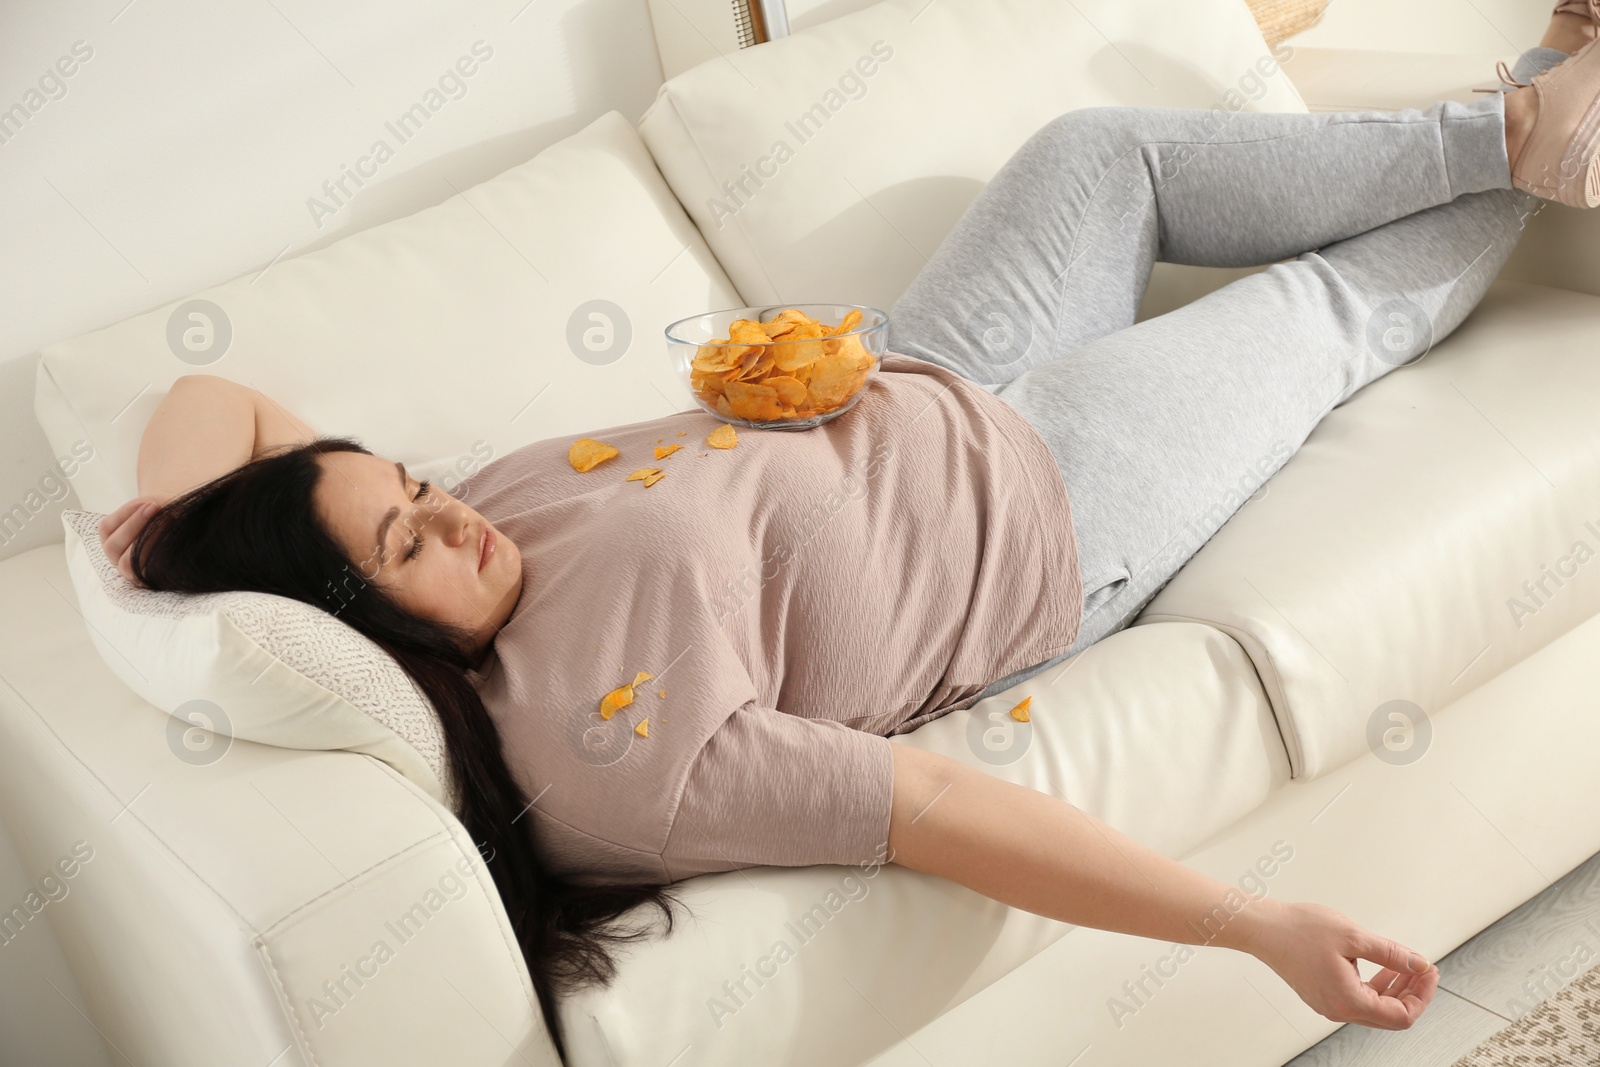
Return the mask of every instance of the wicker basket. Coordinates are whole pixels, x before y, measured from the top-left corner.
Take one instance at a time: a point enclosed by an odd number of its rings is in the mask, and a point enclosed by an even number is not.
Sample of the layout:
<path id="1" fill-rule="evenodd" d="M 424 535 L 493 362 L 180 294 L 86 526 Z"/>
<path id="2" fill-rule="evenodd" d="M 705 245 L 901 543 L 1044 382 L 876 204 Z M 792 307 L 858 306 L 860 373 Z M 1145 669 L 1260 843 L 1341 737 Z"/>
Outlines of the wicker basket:
<path id="1" fill-rule="evenodd" d="M 1330 0 L 1246 0 L 1249 7 L 1267 43 L 1271 45 L 1311 27 L 1319 21 L 1329 4 Z"/>

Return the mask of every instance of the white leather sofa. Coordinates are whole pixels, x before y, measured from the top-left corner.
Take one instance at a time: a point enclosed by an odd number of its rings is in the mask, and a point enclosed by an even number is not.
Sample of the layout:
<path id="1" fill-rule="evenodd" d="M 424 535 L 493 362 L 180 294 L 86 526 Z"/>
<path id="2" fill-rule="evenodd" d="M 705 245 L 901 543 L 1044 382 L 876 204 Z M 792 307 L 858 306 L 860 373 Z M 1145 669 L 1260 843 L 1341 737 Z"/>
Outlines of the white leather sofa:
<path id="1" fill-rule="evenodd" d="M 1504 279 L 1451 338 L 1331 412 L 1303 447 L 1190 561 L 1133 626 L 1013 690 L 897 738 L 1070 800 L 1153 847 L 1223 879 L 1330 905 L 1437 958 L 1600 849 L 1600 617 L 1600 290 L 1589 277 L 1568 288 Z M 1239 5 L 1197 5 L 1153 28 L 1100 8 L 1104 41 L 1033 10 L 1036 41 L 975 31 L 975 3 L 887 1 L 728 61 L 713 60 L 668 82 L 637 134 L 614 113 L 525 166 L 436 207 L 202 294 L 229 309 L 238 349 L 216 367 L 282 399 L 321 431 L 355 433 L 381 453 L 445 469 L 480 435 L 502 452 L 525 441 L 653 416 L 688 398 L 650 344 L 663 322 L 706 307 L 833 298 L 887 305 L 1008 151 L 1059 110 L 1103 102 L 1213 104 L 1267 50 Z M 96 650 L 57 544 L 0 563 L 0 806 L 29 868 L 45 869 L 85 842 L 92 853 L 48 912 L 100 1033 L 133 1064 L 555 1064 L 494 885 L 480 870 L 381 966 L 364 963 L 379 932 L 472 853 L 461 826 L 429 792 L 374 755 L 233 741 L 224 758 L 201 768 L 173 757 L 167 714 L 136 696 Z M 1071 928 L 907 869 L 819 867 L 706 875 L 679 886 L 698 919 L 627 951 L 617 983 L 570 998 L 562 1010 L 572 1067 L 713 1064 L 1280 1064 L 1333 1030 L 1251 957 Z M 163 344 L 170 306 L 46 350 L 35 408 L 57 454 L 93 442 L 75 486 L 84 507 L 107 511 L 131 494 L 137 434 L 178 367 Z M 839 122 L 721 228 L 705 196 L 750 148 L 890 29 L 909 37 L 859 101 L 861 122 Z M 601 370 L 546 363 L 567 327 L 523 308 L 571 307 L 603 294 L 629 309 L 640 354 Z M 1344 106 L 1338 64 L 1321 64 L 1313 97 L 1276 70 L 1253 107 Z M 1518 260 L 1530 271 L 1590 222 L 1556 207 L 1534 218 Z M 1362 84 L 1393 71 L 1395 90 L 1360 106 L 1419 104 L 1461 85 L 1423 83 L 1397 65 L 1370 64 Z M 1221 278 L 1160 268 L 1146 309 L 1168 306 Z M 964 82 L 948 48 L 1017 56 L 1007 71 Z M 551 371 L 567 394 L 521 425 L 512 412 Z M 506 402 L 490 411 L 449 381 L 494 372 Z M 1150 61 L 1149 87 L 1113 70 L 1109 40 Z M 1066 45 L 1063 65 L 1098 73 L 1070 85 L 1043 61 Z M 991 716 L 1032 695 L 1030 728 Z M 1154 61 L 1187 50 L 1208 57 L 1204 72 Z M 409 384 L 370 370 L 398 365 L 427 379 Z M 822 184 L 845 173 L 861 197 Z M 628 227 L 622 256 L 605 226 Z"/>

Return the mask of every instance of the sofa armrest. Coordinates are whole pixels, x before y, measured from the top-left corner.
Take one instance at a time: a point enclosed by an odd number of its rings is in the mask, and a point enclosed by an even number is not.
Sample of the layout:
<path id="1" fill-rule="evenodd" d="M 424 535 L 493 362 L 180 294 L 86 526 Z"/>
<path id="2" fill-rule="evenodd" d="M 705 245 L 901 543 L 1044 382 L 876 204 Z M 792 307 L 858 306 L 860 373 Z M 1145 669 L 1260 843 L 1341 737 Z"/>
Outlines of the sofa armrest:
<path id="1" fill-rule="evenodd" d="M 1432 54 L 1295 47 L 1292 56 L 1281 64 L 1311 111 L 1421 109 L 1442 98 L 1468 102 L 1482 97 L 1471 90 L 1500 84 L 1494 72 L 1497 59 L 1513 62 L 1516 56 Z M 1600 242 L 1600 211 L 1582 211 L 1545 201 L 1527 220 L 1527 230 L 1501 274 L 1502 278 L 1600 295 L 1600 258 L 1592 253 Z"/>
<path id="2" fill-rule="evenodd" d="M 110 1044 L 132 1062 L 176 1065 L 418 1063 L 559 1065 L 495 886 L 460 823 L 427 795 L 374 758 L 352 753 L 295 751 L 237 741 L 199 756 L 184 746 L 171 718 L 134 695 L 102 662 L 75 610 L 61 546 L 51 544 L 0 564 L 0 762 L 0 805 L 29 871 L 40 876 L 70 855 L 73 875 L 57 877 L 36 914 L 48 916 L 87 1003 L 83 1008 Z M 7 939 L 42 935 L 13 914 Z"/>

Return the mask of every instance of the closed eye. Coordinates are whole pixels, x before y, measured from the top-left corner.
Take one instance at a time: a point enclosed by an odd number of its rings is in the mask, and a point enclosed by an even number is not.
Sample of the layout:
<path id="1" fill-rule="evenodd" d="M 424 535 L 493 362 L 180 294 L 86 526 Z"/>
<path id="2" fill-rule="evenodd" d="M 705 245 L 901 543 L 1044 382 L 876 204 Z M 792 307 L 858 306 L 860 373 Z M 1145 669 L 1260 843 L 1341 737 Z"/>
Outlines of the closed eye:
<path id="1" fill-rule="evenodd" d="M 406 560 L 414 560 L 418 558 L 425 543 L 425 537 L 419 531 L 415 536 L 413 546 L 406 555 Z M 419 484 L 419 488 L 412 500 L 419 501 L 429 494 L 430 484 L 429 480 L 422 480 Z"/>

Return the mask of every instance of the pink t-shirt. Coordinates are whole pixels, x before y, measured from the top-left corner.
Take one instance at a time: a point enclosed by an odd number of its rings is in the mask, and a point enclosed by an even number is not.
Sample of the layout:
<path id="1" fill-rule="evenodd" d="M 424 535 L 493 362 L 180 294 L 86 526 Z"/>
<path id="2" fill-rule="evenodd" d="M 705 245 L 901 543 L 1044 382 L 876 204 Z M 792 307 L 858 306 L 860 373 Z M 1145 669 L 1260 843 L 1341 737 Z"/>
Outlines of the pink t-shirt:
<path id="1" fill-rule="evenodd" d="M 892 783 L 889 737 L 973 702 L 989 682 L 1067 651 L 1079 631 L 1081 586 L 1067 492 L 1051 453 L 1035 429 L 1002 399 L 936 364 L 891 352 L 850 412 L 805 431 L 737 429 L 738 446 L 720 451 L 705 443 L 720 421 L 699 409 L 590 433 L 622 454 L 582 474 L 567 462 L 572 436 L 534 442 L 489 463 L 456 490 L 520 548 L 525 585 L 475 682 L 500 732 L 508 765 L 531 801 L 538 850 L 553 869 L 577 882 L 664 882 L 752 865 L 864 864 L 886 858 Z M 642 671 L 652 675 L 608 721 L 598 713 L 601 698 Z M 647 465 L 666 471 L 655 485 L 623 479 Z M 652 457 L 657 443 L 685 446 L 667 459 Z"/>

